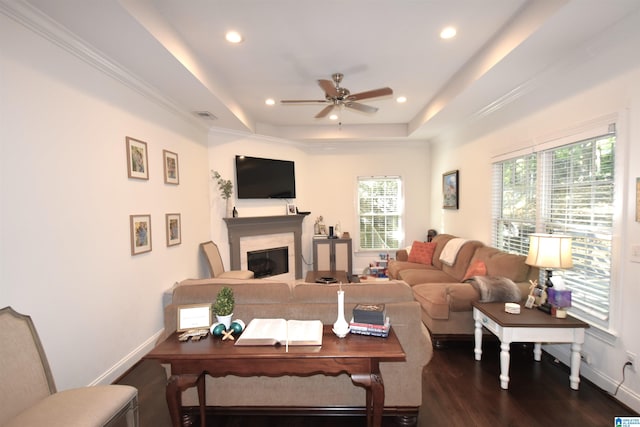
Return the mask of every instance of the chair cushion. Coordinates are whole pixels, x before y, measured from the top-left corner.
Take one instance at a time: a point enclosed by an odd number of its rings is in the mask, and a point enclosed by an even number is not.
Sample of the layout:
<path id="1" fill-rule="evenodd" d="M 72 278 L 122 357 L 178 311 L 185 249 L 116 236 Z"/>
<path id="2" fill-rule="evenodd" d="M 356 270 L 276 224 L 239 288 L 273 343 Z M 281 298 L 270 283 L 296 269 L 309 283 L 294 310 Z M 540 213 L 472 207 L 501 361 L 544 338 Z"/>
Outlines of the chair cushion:
<path id="1" fill-rule="evenodd" d="M 218 279 L 224 278 L 227 279 L 253 279 L 254 277 L 254 272 L 249 270 L 234 270 L 230 271 L 226 271 L 215 277 Z"/>
<path id="2" fill-rule="evenodd" d="M 2 427 L 66 427 L 75 425 L 80 426 L 102 426 L 118 415 L 122 414 L 130 404 L 133 408 L 137 408 L 137 389 L 133 387 L 124 385 L 107 385 L 72 389 L 56 393 L 45 398 L 35 405 L 19 414 Z"/>

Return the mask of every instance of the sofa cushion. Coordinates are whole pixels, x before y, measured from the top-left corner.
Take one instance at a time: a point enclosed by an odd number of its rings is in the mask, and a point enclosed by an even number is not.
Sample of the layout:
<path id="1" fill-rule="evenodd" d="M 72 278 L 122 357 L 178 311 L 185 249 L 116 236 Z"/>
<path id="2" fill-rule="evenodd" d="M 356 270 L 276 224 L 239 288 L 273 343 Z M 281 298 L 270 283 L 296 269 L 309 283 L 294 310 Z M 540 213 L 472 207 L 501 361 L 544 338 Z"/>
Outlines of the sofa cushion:
<path id="1" fill-rule="evenodd" d="M 487 268 L 486 275 L 502 277 L 506 277 L 516 282 L 525 282 L 529 279 L 530 267 L 525 263 L 526 257 L 521 255 L 511 254 L 502 251 L 496 248 L 486 246 L 477 249 L 471 261 L 472 263 L 480 260 L 484 262 Z"/>
<path id="2" fill-rule="evenodd" d="M 414 263 L 406 261 L 393 260 L 389 263 L 387 271 L 388 276 L 392 279 L 400 279 L 400 273 L 405 270 L 410 269 L 414 269 L 435 270 L 435 267 L 429 265 Z"/>
<path id="3" fill-rule="evenodd" d="M 462 281 L 466 281 L 474 276 L 483 276 L 487 275 L 487 271 L 486 264 L 480 260 L 476 260 L 471 263 L 468 268 Z"/>
<path id="4" fill-rule="evenodd" d="M 442 269 L 443 264 L 440 260 L 441 253 L 445 246 L 447 242 L 456 237 L 449 234 L 439 234 L 433 238 L 432 243 L 435 243 L 436 245 L 432 259 L 432 265 L 438 269 Z"/>
<path id="5" fill-rule="evenodd" d="M 428 283 L 430 284 L 420 284 L 413 287 L 414 298 L 420 303 L 422 310 L 428 313 L 431 318 L 445 320 L 449 318 L 449 304 L 446 293 L 446 284 Z"/>
<path id="6" fill-rule="evenodd" d="M 426 242 L 414 241 L 408 255 L 408 261 L 428 265 L 432 265 L 432 260 L 436 245 L 435 243 L 430 242 Z"/>
<path id="7" fill-rule="evenodd" d="M 465 274 L 473 256 L 477 249 L 485 245 L 481 242 L 473 240 L 469 240 L 464 243 L 458 252 L 456 258 L 455 263 L 451 266 L 442 263 L 442 271 L 455 279 L 454 281 L 461 282 Z"/>
<path id="8" fill-rule="evenodd" d="M 175 286 L 173 293 L 172 304 L 213 303 L 219 290 L 226 286 L 233 290 L 236 304 L 260 303 L 265 304 L 269 304 L 287 302 L 291 299 L 291 292 L 289 284 L 282 282 L 259 279 L 236 280 L 232 279 L 187 279 L 182 281 Z"/>
<path id="9" fill-rule="evenodd" d="M 424 283 L 446 283 L 459 281 L 443 271 L 435 268 L 421 269 L 414 268 L 400 271 L 399 278 L 411 286 Z M 418 263 L 413 265 L 419 265 Z"/>
<path id="10" fill-rule="evenodd" d="M 519 289 L 513 281 L 507 278 L 491 276 L 474 276 L 469 281 L 470 285 L 474 287 L 480 294 L 480 302 L 519 302 L 522 298 L 521 294 Z"/>

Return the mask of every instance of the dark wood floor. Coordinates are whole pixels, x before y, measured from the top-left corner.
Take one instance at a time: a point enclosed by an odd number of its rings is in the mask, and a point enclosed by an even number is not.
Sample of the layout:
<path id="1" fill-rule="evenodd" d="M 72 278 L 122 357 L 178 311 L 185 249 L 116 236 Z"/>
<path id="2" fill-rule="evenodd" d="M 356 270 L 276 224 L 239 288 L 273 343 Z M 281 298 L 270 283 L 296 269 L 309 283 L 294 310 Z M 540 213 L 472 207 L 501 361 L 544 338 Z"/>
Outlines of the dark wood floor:
<path id="1" fill-rule="evenodd" d="M 509 390 L 501 390 L 499 384 L 499 350 L 497 342 L 485 342 L 482 362 L 474 361 L 472 342 L 459 343 L 450 343 L 443 349 L 435 350 L 433 359 L 423 372 L 423 400 L 418 420 L 419 427 L 460 426 L 492 427 L 497 426 L 614 426 L 614 416 L 637 416 L 638 414 L 620 404 L 612 397 L 583 378 L 578 391 L 569 389 L 568 369 L 544 352 L 542 362 L 533 362 L 532 347 L 513 343 L 511 353 L 510 385 Z M 145 361 L 140 363 L 117 382 L 135 386 L 139 389 L 140 427 L 171 427 L 165 397 L 164 369 L 155 362 Z M 363 417 L 280 416 L 245 415 L 218 415 L 208 418 L 208 425 L 222 427 L 256 427 L 279 426 L 321 427 L 364 426 L 365 422 Z M 392 417 L 385 417 L 383 426 L 394 426 L 396 420 Z"/>

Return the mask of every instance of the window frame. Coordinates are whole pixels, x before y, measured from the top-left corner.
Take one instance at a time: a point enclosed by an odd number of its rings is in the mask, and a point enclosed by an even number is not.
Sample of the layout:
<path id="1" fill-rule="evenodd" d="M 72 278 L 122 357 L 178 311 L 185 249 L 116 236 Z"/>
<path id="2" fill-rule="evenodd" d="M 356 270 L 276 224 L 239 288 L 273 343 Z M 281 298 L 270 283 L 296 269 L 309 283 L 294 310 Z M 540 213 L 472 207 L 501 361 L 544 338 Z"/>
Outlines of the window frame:
<path id="1" fill-rule="evenodd" d="M 608 134 L 613 130 L 616 137 L 614 157 L 613 198 L 613 216 L 610 230 L 611 240 L 611 248 L 608 296 L 609 302 L 608 319 L 604 322 L 591 316 L 586 312 L 570 309 L 572 315 L 588 322 L 593 326 L 593 332 L 606 342 L 614 342 L 616 334 L 616 330 L 620 321 L 620 306 L 622 298 L 620 291 L 619 281 L 620 253 L 622 219 L 621 214 L 624 195 L 625 165 L 623 160 L 626 156 L 628 142 L 622 129 L 626 128 L 626 121 L 623 114 L 611 114 L 553 135 L 549 135 L 534 145 L 515 151 L 496 156 L 492 160 L 493 176 L 492 193 L 492 238 L 494 246 L 499 247 L 497 236 L 498 231 L 496 214 L 500 209 L 496 202 L 497 198 L 496 193 L 501 189 L 496 183 L 502 179 L 497 174 L 496 168 L 499 163 L 533 154 L 540 158 L 540 153 Z M 545 232 L 541 218 L 539 203 L 536 203 L 536 232 Z M 542 165 L 538 164 L 538 173 Z M 537 191 L 538 198 L 541 190 Z M 541 182 L 536 182 L 539 187 Z"/>
<path id="2" fill-rule="evenodd" d="M 355 246 L 357 252 L 394 252 L 404 246 L 405 232 L 404 228 L 405 218 L 405 211 L 404 206 L 405 202 L 404 191 L 404 181 L 401 175 L 377 175 L 373 176 L 358 176 L 355 183 L 356 187 L 355 195 L 356 199 L 355 204 L 357 231 L 357 242 Z M 399 189 L 398 193 L 396 196 L 398 212 L 394 215 L 398 217 L 398 228 L 396 231 L 399 235 L 397 239 L 398 247 L 375 247 L 377 248 L 362 247 L 362 242 L 361 219 L 363 215 L 361 212 L 360 197 L 360 184 L 364 181 L 371 181 L 374 180 L 397 180 Z M 388 214 L 390 217 L 394 214 Z"/>

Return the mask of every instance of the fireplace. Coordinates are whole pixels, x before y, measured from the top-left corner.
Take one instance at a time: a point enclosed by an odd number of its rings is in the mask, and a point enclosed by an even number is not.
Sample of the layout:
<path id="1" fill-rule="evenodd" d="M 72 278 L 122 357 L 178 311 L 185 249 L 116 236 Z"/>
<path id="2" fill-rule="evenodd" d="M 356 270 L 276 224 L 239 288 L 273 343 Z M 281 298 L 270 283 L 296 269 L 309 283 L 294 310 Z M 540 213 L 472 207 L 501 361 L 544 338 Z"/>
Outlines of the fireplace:
<path id="1" fill-rule="evenodd" d="M 254 271 L 254 277 L 257 278 L 273 276 L 289 273 L 289 262 L 288 247 L 284 247 L 267 249 L 251 251 L 247 252 L 247 260 L 248 270 Z"/>
<path id="2" fill-rule="evenodd" d="M 230 248 L 230 262 L 232 270 L 247 269 L 247 252 L 273 248 L 288 247 L 288 259 L 289 271 L 286 275 L 291 275 L 291 279 L 302 279 L 302 266 L 301 243 L 303 215 L 287 215 L 285 216 L 248 217 L 223 218 L 227 225 Z M 283 275 L 277 276 L 284 279 Z"/>

